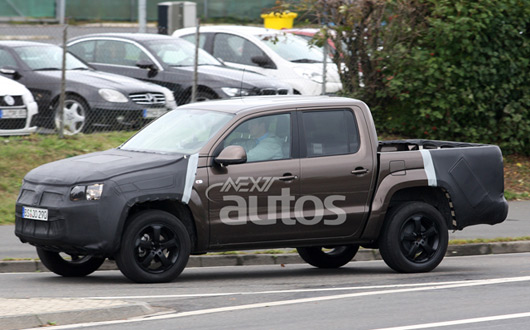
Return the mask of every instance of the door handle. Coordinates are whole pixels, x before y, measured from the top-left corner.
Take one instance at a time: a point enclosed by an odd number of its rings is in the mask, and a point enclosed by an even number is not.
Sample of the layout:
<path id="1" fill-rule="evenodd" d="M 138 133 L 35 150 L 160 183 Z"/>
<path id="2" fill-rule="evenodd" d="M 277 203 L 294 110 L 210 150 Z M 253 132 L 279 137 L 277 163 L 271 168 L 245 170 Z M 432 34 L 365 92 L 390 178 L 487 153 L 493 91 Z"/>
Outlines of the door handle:
<path id="1" fill-rule="evenodd" d="M 294 175 L 292 175 L 289 173 L 285 174 L 283 175 L 285 176 L 280 177 L 279 180 L 284 181 L 290 181 L 294 180 L 298 178 L 298 176 Z"/>
<path id="2" fill-rule="evenodd" d="M 350 172 L 352 173 L 350 174 L 359 175 L 368 173 L 369 170 L 365 168 L 359 167 L 354 170 Z"/>

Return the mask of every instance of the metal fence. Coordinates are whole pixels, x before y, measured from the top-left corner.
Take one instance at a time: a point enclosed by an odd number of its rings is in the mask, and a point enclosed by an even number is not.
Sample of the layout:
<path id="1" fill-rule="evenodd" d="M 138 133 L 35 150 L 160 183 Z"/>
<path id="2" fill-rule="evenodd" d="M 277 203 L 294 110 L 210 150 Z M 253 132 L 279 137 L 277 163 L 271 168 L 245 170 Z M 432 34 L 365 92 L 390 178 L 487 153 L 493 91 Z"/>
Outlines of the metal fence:
<path id="1" fill-rule="evenodd" d="M 64 0 L 66 15 L 70 20 L 107 21 L 129 21 L 133 22 L 138 20 L 138 0 Z M 197 13 L 199 17 L 211 19 L 221 18 L 226 19 L 233 19 L 239 21 L 250 21 L 259 22 L 261 13 L 274 6 L 277 0 L 187 0 L 197 4 Z M 0 0 L 0 21 L 40 19 L 54 19 L 59 20 L 57 10 L 60 0 Z M 146 0 L 147 20 L 152 21 L 157 21 L 157 4 L 167 0 Z"/>

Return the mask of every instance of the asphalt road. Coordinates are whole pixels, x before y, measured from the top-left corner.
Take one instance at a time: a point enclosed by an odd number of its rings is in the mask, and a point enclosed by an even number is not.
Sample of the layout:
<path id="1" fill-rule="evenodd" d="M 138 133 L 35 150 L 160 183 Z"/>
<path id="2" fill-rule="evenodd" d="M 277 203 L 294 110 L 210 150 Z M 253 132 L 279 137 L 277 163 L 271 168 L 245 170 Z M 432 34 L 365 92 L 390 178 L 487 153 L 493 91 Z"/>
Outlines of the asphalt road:
<path id="1" fill-rule="evenodd" d="M 81 279 L 62 278 L 50 273 L 34 273 L 0 274 L 0 297 L 7 298 L 43 297 L 115 299 L 146 302 L 157 309 L 160 314 L 140 319 L 54 327 L 55 330 L 85 327 L 92 329 L 234 329 L 414 329 L 418 328 L 485 329 L 527 329 L 530 321 L 530 253 L 446 258 L 439 267 L 432 272 L 423 274 L 398 274 L 393 272 L 381 261 L 353 262 L 340 269 L 324 270 L 304 265 L 197 268 L 188 268 L 174 283 L 158 284 L 131 284 L 117 271 L 101 271 Z"/>
<path id="2" fill-rule="evenodd" d="M 508 218 L 503 223 L 492 226 L 488 225 L 479 225 L 466 228 L 462 231 L 450 232 L 450 239 L 465 239 L 486 238 L 515 237 L 530 236 L 530 201 L 509 202 L 509 211 Z M 0 260 L 11 259 L 37 258 L 36 249 L 28 244 L 22 244 L 14 234 L 14 225 L 5 225 L 0 227 Z"/>

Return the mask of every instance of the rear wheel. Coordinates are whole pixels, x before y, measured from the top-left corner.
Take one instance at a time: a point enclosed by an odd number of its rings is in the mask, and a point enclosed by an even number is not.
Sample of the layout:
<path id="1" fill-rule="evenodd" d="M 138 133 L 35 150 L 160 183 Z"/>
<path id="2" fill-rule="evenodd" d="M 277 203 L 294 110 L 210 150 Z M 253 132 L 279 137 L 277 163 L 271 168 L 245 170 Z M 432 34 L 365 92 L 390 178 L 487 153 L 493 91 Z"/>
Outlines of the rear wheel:
<path id="1" fill-rule="evenodd" d="M 396 271 L 405 273 L 420 272 L 427 272 L 436 268 L 443 259 L 447 250 L 448 242 L 448 231 L 446 222 L 444 218 L 438 210 L 429 204 L 422 202 L 409 202 L 401 205 L 397 207 L 388 214 L 381 236 L 379 244 L 381 256 L 387 265 Z"/>
<path id="2" fill-rule="evenodd" d="M 184 269 L 188 261 L 191 248 L 190 236 L 185 227 L 179 219 L 167 212 L 156 210 L 148 210 L 134 215 L 124 233 L 120 250 L 116 256 L 116 262 L 121 272 L 132 281 L 143 283 L 168 282 L 175 279 Z"/>
<path id="3" fill-rule="evenodd" d="M 41 248 L 37 248 L 37 253 L 43 265 L 51 271 L 59 275 L 66 277 L 82 277 L 90 274 L 97 270 L 104 262 L 105 258 L 96 257 L 88 255 L 66 255 L 66 253 L 64 258 L 61 253 L 45 250 Z"/>
<path id="4" fill-rule="evenodd" d="M 309 264 L 319 268 L 338 268 L 350 262 L 356 254 L 359 248 L 359 245 L 343 245 L 341 246 L 319 247 L 309 247 L 297 248 L 297 250 L 302 259 Z"/>

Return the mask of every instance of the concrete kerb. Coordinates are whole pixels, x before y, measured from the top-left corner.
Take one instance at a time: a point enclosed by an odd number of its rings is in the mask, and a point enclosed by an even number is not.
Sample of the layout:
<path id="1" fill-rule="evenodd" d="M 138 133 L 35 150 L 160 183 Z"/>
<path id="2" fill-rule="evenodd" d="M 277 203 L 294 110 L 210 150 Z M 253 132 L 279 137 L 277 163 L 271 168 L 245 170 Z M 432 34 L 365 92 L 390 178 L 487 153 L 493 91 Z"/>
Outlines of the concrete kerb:
<path id="1" fill-rule="evenodd" d="M 288 264 L 305 263 L 297 254 L 290 253 L 278 254 L 245 254 L 244 252 L 240 254 L 228 254 L 191 256 L 189 261 L 187 267 L 207 267 L 230 266 L 263 265 Z M 511 242 L 479 243 L 456 245 L 450 245 L 445 257 L 496 254 L 517 253 L 530 252 L 530 241 L 515 241 Z M 48 271 L 39 260 L 16 260 L 14 261 L 0 261 L 0 273 Z M 360 249 L 353 261 L 359 261 L 382 260 L 378 250 L 366 249 Z M 115 262 L 108 260 L 101 266 L 100 270 L 118 270 Z"/>
<path id="2" fill-rule="evenodd" d="M 5 330 L 29 328 L 56 325 L 63 325 L 90 322 L 118 320 L 147 315 L 155 312 L 148 304 L 141 302 L 132 302 L 113 300 L 80 299 L 60 298 L 41 298 L 19 299 L 8 299 L 0 298 L 0 310 L 2 310 L 0 317 L 0 330 Z"/>

